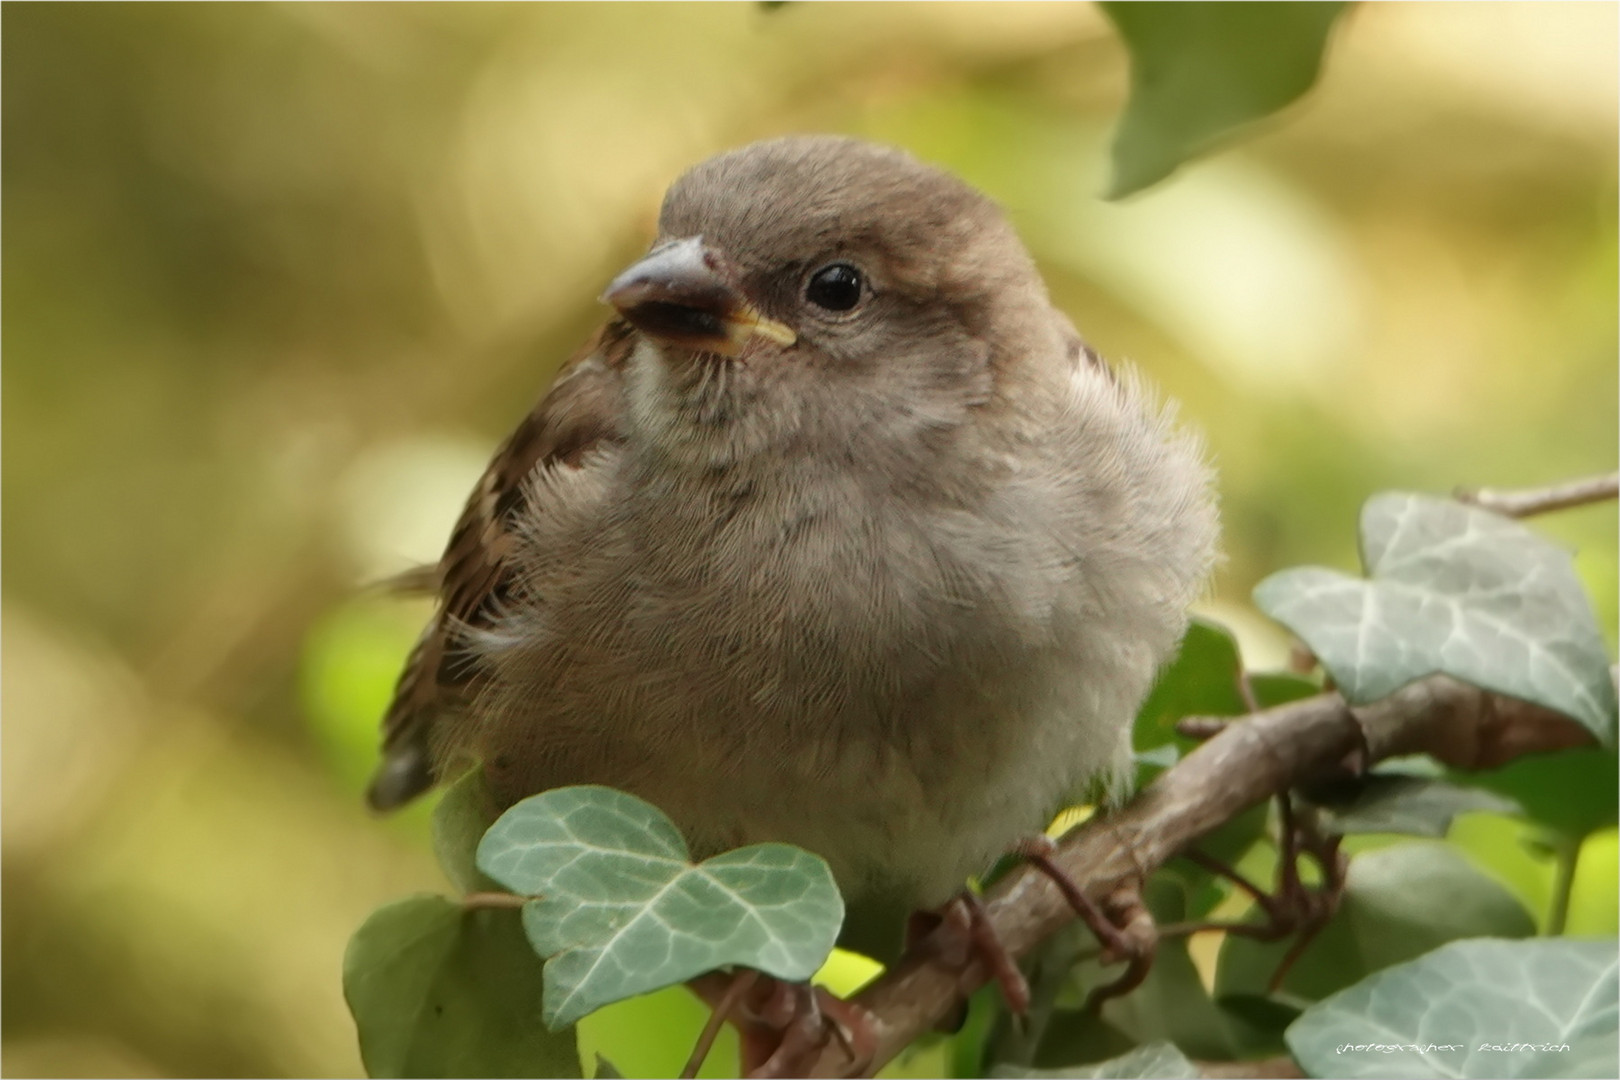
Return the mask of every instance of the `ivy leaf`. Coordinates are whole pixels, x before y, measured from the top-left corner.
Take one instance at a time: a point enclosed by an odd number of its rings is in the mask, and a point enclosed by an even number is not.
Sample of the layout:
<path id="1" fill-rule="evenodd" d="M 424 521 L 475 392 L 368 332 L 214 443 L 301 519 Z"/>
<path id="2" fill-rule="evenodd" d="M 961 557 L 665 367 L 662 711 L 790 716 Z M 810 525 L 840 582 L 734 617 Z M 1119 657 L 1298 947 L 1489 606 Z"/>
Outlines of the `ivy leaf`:
<path id="1" fill-rule="evenodd" d="M 1194 1064 L 1173 1043 L 1156 1042 L 1138 1047 L 1123 1055 L 1093 1064 L 1046 1070 L 1007 1065 L 999 1065 L 990 1075 L 1018 1080 L 1102 1080 L 1109 1077 L 1118 1080 L 1136 1080 L 1140 1078 L 1162 1078 L 1166 1080 L 1192 1080 L 1202 1075 Z"/>
<path id="2" fill-rule="evenodd" d="M 1367 833 L 1394 833 L 1444 838 L 1455 816 L 1469 812 L 1485 812 L 1509 815 L 1520 813 L 1520 807 L 1512 800 L 1481 789 L 1460 786 L 1436 779 L 1374 773 L 1364 778 L 1350 801 L 1324 806 L 1324 826 L 1330 831 L 1342 834 Z"/>
<path id="3" fill-rule="evenodd" d="M 448 879 L 462 894 L 494 890 L 497 886 L 475 866 L 476 849 L 485 832 L 498 816 L 497 807 L 487 788 L 482 769 L 473 768 L 447 788 L 434 808 L 432 819 L 432 843 L 435 854 Z"/>
<path id="4" fill-rule="evenodd" d="M 1265 836 L 1270 814 L 1270 803 L 1259 803 L 1248 808 L 1201 837 L 1195 845 L 1198 851 L 1227 865 L 1235 867 L 1254 844 Z M 1193 917 L 1200 917 L 1208 912 L 1196 911 Z"/>
<path id="5" fill-rule="evenodd" d="M 1358 705 L 1375 701 L 1420 678 L 1440 672 L 1482 688 L 1538 704 L 1572 716 L 1608 743 L 1616 717 L 1616 699 L 1603 638 L 1567 553 L 1513 520 L 1448 500 L 1398 493 L 1375 496 L 1364 506 L 1361 519 L 1362 556 L 1369 578 L 1360 579 L 1318 567 L 1285 570 L 1262 581 L 1253 594 L 1258 606 L 1301 637 L 1331 673 L 1347 699 Z"/>
<path id="6" fill-rule="evenodd" d="M 1148 750 L 1138 751 L 1133 755 L 1133 759 L 1139 770 L 1151 775 L 1174 766 L 1180 759 L 1181 755 L 1179 747 L 1173 743 L 1166 743 Z M 1141 786 L 1140 779 L 1137 786 Z"/>
<path id="7" fill-rule="evenodd" d="M 843 919 L 844 905 L 823 859 L 787 844 L 761 844 L 730 851 L 695 865 L 677 828 L 655 807 L 627 794 L 603 786 L 558 788 L 522 801 L 502 815 L 481 842 L 476 863 L 482 871 L 519 895 L 536 897 L 523 908 L 523 925 L 534 951 L 546 957 L 544 1022 L 556 1030 L 609 1003 L 671 985 L 727 965 L 747 966 L 791 982 L 809 979 L 830 954 Z"/>
<path id="8" fill-rule="evenodd" d="M 1157 183 L 1184 162 L 1217 146 L 1241 127 L 1274 113 L 1303 94 L 1316 81 L 1329 31 L 1346 5 L 1342 3 L 1240 2 L 1108 2 L 1101 5 L 1129 49 L 1131 65 L 1130 99 L 1113 141 L 1113 172 L 1108 198 L 1119 198 Z"/>
<path id="9" fill-rule="evenodd" d="M 1620 800 L 1620 765 L 1615 750 L 1597 747 L 1579 747 L 1552 753 L 1523 756 L 1489 772 L 1449 772 L 1451 781 L 1496 792 L 1514 800 L 1531 819 L 1572 840 L 1579 840 L 1595 831 L 1615 824 Z"/>
<path id="10" fill-rule="evenodd" d="M 1249 675 L 1250 686 L 1256 700 L 1262 709 L 1273 708 L 1322 693 L 1323 687 L 1311 679 L 1289 672 L 1256 672 Z"/>
<path id="11" fill-rule="evenodd" d="M 1181 739 L 1174 730 L 1175 722 L 1188 715 L 1232 716 L 1246 711 L 1238 685 L 1242 669 L 1236 640 L 1226 628 L 1204 618 L 1192 618 L 1175 657 L 1160 673 L 1138 713 L 1134 729 L 1135 744 L 1142 751 Z M 1180 740 L 1190 747 L 1191 741 Z"/>
<path id="12" fill-rule="evenodd" d="M 1568 1044 L 1548 1048 L 1538 1053 L 1519 1074 L 1526 1077 L 1566 1078 L 1590 1078 L 1600 1080 L 1617 1074 L 1617 1060 L 1620 1056 L 1620 1047 L 1612 1033 L 1578 1036 Z"/>
<path id="13" fill-rule="evenodd" d="M 516 910 L 468 910 L 445 897 L 421 895 L 377 909 L 353 936 L 344 955 L 343 990 L 358 1030 L 361 1056 L 369 1077 L 581 1077 L 581 1069 L 573 1030 L 550 1032 L 541 1024 L 541 963 L 527 947 Z"/>
<path id="14" fill-rule="evenodd" d="M 1175 658 L 1165 666 L 1139 710 L 1133 726 L 1133 744 L 1138 764 L 1167 767 L 1200 743 L 1176 732 L 1176 723 L 1188 716 L 1236 717 L 1249 711 L 1240 688 L 1244 673 L 1237 642 L 1228 629 L 1211 620 L 1193 617 Z M 1250 687 L 1260 708 L 1268 708 L 1322 692 L 1320 687 L 1307 678 L 1285 672 L 1249 674 Z M 1175 757 L 1160 748 L 1168 746 L 1178 748 Z"/>
<path id="15" fill-rule="evenodd" d="M 1612 1076 L 1620 1050 L 1617 1025 L 1617 943 L 1613 940 L 1538 939 L 1525 941 L 1476 939 L 1451 943 L 1410 962 L 1380 972 L 1306 1010 L 1285 1033 L 1290 1049 L 1308 1075 L 1350 1077 L 1527 1077 Z"/>

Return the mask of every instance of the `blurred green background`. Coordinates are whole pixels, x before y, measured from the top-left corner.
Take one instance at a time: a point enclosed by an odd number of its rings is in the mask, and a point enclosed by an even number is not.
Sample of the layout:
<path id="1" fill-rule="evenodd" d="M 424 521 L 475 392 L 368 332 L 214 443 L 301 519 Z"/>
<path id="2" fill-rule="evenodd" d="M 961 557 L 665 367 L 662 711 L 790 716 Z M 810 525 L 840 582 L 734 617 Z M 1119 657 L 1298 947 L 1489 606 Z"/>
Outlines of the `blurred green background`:
<path id="1" fill-rule="evenodd" d="M 419 811 L 380 823 L 361 808 L 379 710 L 425 609 L 364 586 L 435 554 L 484 459 L 596 321 L 601 285 L 648 241 L 662 188 L 686 166 L 718 150 L 782 131 L 833 130 L 893 141 L 959 172 L 1004 202 L 1043 266 L 1055 297 L 1103 354 L 1140 365 L 1206 434 L 1221 471 L 1228 557 L 1206 611 L 1237 629 L 1252 663 L 1278 663 L 1287 642 L 1247 607 L 1249 588 L 1271 569 L 1306 561 L 1353 567 L 1355 511 L 1375 489 L 1539 484 L 1616 465 L 1617 8 L 1609 3 L 1360 5 L 1337 29 L 1319 88 L 1248 141 L 1123 204 L 1103 203 L 1109 131 L 1126 94 L 1126 56 L 1098 10 L 1082 4 L 720 5 L 6 5 L 3 14 L 3 876 L 4 1068 L 7 1075 L 355 1075 L 360 1065 L 337 977 L 345 938 L 379 902 L 441 885 Z M 1574 548 L 1612 645 L 1616 620 L 1616 518 L 1610 506 L 1549 519 L 1547 531 Z M 1614 932 L 1614 834 L 1593 840 L 1571 929 Z M 1545 904 L 1545 869 L 1487 827 L 1482 857 L 1536 908 Z M 620 1025 L 678 1023 L 632 1007 Z"/>

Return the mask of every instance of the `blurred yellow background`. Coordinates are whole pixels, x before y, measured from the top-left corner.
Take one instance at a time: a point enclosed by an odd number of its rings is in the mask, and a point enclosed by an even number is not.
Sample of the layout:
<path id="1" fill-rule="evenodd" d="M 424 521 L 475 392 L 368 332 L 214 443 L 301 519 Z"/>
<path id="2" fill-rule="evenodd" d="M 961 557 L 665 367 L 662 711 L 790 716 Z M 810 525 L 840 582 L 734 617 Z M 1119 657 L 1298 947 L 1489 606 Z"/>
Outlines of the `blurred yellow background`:
<path id="1" fill-rule="evenodd" d="M 1286 642 L 1247 607 L 1248 590 L 1271 569 L 1306 561 L 1353 567 L 1355 511 L 1375 489 L 1537 484 L 1616 466 L 1617 6 L 1611 3 L 1359 5 L 1337 29 L 1320 87 L 1254 137 L 1123 204 L 1103 204 L 1109 130 L 1126 93 L 1126 57 L 1098 10 L 1085 4 L 710 5 L 6 5 L 3 13 L 4 457 L 3 704 L 4 1068 L 7 1075 L 356 1075 L 360 1064 L 337 978 L 345 938 L 379 902 L 443 885 L 425 843 L 424 812 L 373 821 L 358 796 L 374 755 L 376 717 L 424 610 L 363 585 L 433 556 L 486 456 L 599 318 L 600 287 L 647 242 L 663 186 L 707 154 L 773 133 L 824 129 L 890 140 L 959 172 L 1005 203 L 1081 331 L 1106 355 L 1142 366 L 1207 434 L 1221 471 L 1229 556 L 1207 611 L 1237 628 L 1253 663 L 1276 663 Z M 1612 645 L 1616 620 L 1616 520 L 1611 506 L 1558 516 L 1545 526 L 1577 553 Z M 1576 928 L 1614 932 L 1612 831 L 1575 911 Z"/>

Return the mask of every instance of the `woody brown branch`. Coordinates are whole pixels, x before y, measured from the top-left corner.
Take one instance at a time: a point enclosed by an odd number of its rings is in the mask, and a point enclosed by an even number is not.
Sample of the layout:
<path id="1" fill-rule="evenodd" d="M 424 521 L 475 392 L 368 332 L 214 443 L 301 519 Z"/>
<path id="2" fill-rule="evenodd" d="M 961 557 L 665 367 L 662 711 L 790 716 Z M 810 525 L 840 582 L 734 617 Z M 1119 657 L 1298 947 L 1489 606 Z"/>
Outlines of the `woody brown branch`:
<path id="1" fill-rule="evenodd" d="M 1139 888 L 1144 878 L 1206 833 L 1272 795 L 1347 767 L 1364 768 L 1386 757 L 1425 752 L 1454 767 L 1468 770 L 1493 768 L 1522 755 L 1594 743 L 1586 728 L 1550 710 L 1479 690 L 1440 675 L 1414 683 L 1373 705 L 1351 708 L 1338 693 L 1328 693 L 1258 713 L 1227 727 L 1162 775 L 1120 812 L 1088 822 L 1063 839 L 1052 859 L 1092 897 L 1106 904 L 1112 896 Z M 982 985 L 990 975 L 981 963 L 956 969 L 922 952 L 912 951 L 853 999 L 871 1014 L 879 1051 L 867 1067 L 876 1070 L 947 1015 L 963 995 Z M 1049 877 L 1026 866 L 1011 874 L 985 897 L 989 920 L 1013 956 L 1026 954 L 1073 919 L 1073 909 Z M 844 1076 L 853 1064 L 837 1042 L 829 1042 L 807 1069 L 810 1076 Z"/>

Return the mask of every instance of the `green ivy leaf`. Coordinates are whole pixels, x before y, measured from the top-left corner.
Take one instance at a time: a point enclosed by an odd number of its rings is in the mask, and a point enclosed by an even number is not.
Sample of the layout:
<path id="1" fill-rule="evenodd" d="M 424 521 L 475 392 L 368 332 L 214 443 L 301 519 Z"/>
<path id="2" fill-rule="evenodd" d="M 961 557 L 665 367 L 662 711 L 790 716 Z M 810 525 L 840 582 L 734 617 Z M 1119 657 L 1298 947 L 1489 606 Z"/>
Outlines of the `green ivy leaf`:
<path id="1" fill-rule="evenodd" d="M 481 842 L 476 863 L 482 871 L 519 895 L 536 897 L 523 908 L 523 924 L 534 950 L 545 958 L 545 1023 L 558 1029 L 609 1003 L 671 985 L 728 965 L 747 966 L 791 982 L 808 979 L 829 956 L 844 916 L 843 902 L 823 859 L 785 844 L 761 844 L 731 851 L 694 865 L 679 831 L 660 811 L 638 798 L 603 786 L 558 788 L 525 800 L 504 813 Z"/>
<path id="2" fill-rule="evenodd" d="M 446 789 L 434 809 L 432 819 L 432 841 L 435 854 L 448 879 L 462 893 L 494 890 L 499 887 L 478 869 L 475 862 L 477 848 L 485 832 L 498 816 L 497 807 L 487 788 L 482 770 L 474 767 Z"/>
<path id="3" fill-rule="evenodd" d="M 1202 1075 L 1194 1064 L 1173 1043 L 1157 1042 L 1141 1046 L 1123 1055 L 1096 1064 L 1046 1070 L 1006 1065 L 997 1066 L 989 1075 L 1017 1080 L 1102 1080 L 1109 1077 L 1118 1080 L 1135 1080 L 1139 1078 L 1162 1078 L 1166 1080 L 1192 1080 Z"/>
<path id="4" fill-rule="evenodd" d="M 1175 724 L 1188 715 L 1235 716 L 1247 711 L 1238 686 L 1242 670 L 1237 643 L 1226 628 L 1205 619 L 1193 618 L 1175 659 L 1163 669 L 1139 711 L 1133 729 L 1134 746 L 1140 755 L 1170 744 L 1185 752 L 1198 744 L 1176 733 Z"/>
<path id="5" fill-rule="evenodd" d="M 1207 619 L 1193 618 L 1175 659 L 1163 669 L 1138 713 L 1133 730 L 1138 788 L 1201 744 L 1175 730 L 1177 722 L 1189 715 L 1239 717 L 1249 710 L 1240 687 L 1244 672 L 1237 641 L 1225 627 Z M 1262 803 L 1247 810 L 1198 840 L 1198 850 L 1232 866 L 1264 835 L 1268 810 Z M 1320 685 L 1290 672 L 1247 675 L 1258 706 L 1268 708 L 1322 692 Z M 1164 872 L 1176 878 L 1188 895 L 1188 917 L 1203 918 L 1228 892 L 1205 871 L 1182 861 Z"/>
<path id="6" fill-rule="evenodd" d="M 1250 807 L 1203 836 L 1194 845 L 1196 850 L 1231 867 L 1235 867 L 1254 844 L 1265 836 L 1270 814 L 1270 802 L 1261 802 Z M 1206 912 L 1194 912 L 1195 916 L 1201 916 Z"/>
<path id="7" fill-rule="evenodd" d="M 1248 711 L 1240 686 L 1244 671 L 1236 639 L 1225 627 L 1205 619 L 1193 617 L 1175 658 L 1162 670 L 1138 712 L 1133 727 L 1133 744 L 1139 766 L 1167 767 L 1200 743 L 1177 733 L 1176 724 L 1187 716 L 1236 717 Z M 1322 692 L 1320 686 L 1310 680 L 1287 672 L 1249 673 L 1250 687 L 1260 708 L 1268 708 Z M 1176 753 L 1172 755 L 1164 747 L 1175 747 Z"/>
<path id="8" fill-rule="evenodd" d="M 1259 1047 L 1253 1044 L 1244 1046 L 1245 1055 L 1256 1050 L 1268 1056 L 1283 1052 L 1282 1034 L 1309 1003 L 1296 1001 L 1288 995 L 1279 993 L 1274 995 L 1235 994 L 1222 997 L 1219 1002 L 1221 1008 L 1236 1020 L 1246 1025 L 1261 1041 Z"/>
<path id="9" fill-rule="evenodd" d="M 1268 709 L 1323 693 L 1323 687 L 1311 679 L 1288 672 L 1256 672 L 1249 675 L 1250 686 L 1257 702 L 1262 709 Z"/>
<path id="10" fill-rule="evenodd" d="M 1481 789 L 1460 786 L 1435 779 L 1374 773 L 1359 782 L 1357 791 L 1349 801 L 1324 806 L 1324 828 L 1342 834 L 1369 833 L 1392 833 L 1444 838 L 1455 816 L 1468 812 L 1484 812 L 1511 815 L 1521 812 L 1518 803 Z"/>
<path id="11" fill-rule="evenodd" d="M 1540 939 L 1514 942 L 1482 939 L 1451 943 L 1410 962 L 1384 970 L 1308 1009 L 1285 1033 L 1290 1050 L 1309 1075 L 1345 1077 L 1531 1077 L 1614 1076 L 1620 1045 L 1617 1030 L 1617 943 L 1613 940 Z M 1570 1046 L 1570 1050 L 1490 1049 L 1517 1046 L 1533 1047 Z M 1366 1048 L 1379 1044 L 1400 1050 Z"/>
<path id="12" fill-rule="evenodd" d="M 1286 570 L 1264 579 L 1253 593 L 1258 606 L 1301 637 L 1331 673 L 1347 699 L 1358 705 L 1375 701 L 1420 678 L 1441 672 L 1482 688 L 1546 706 L 1577 719 L 1607 743 L 1616 719 L 1616 699 L 1603 638 L 1568 554 L 1513 520 L 1448 500 L 1398 493 L 1375 496 L 1362 508 L 1361 547 L 1368 580 L 1313 566 Z"/>
<path id="13" fill-rule="evenodd" d="M 581 1070 L 573 1029 L 552 1033 L 541 1024 L 541 963 L 526 946 L 517 910 L 467 910 L 445 897 L 421 895 L 376 910 L 350 940 L 343 963 L 343 990 L 358 1030 L 362 1059 L 369 1077 L 581 1077 Z"/>
<path id="14" fill-rule="evenodd" d="M 1484 772 L 1450 772 L 1452 782 L 1493 791 L 1515 800 L 1529 818 L 1570 839 L 1579 840 L 1595 831 L 1615 824 L 1620 803 L 1620 761 L 1613 749 L 1590 747 L 1520 757 L 1495 770 Z"/>
<path id="15" fill-rule="evenodd" d="M 1291 967 L 1280 988 L 1287 1000 L 1313 1002 L 1355 983 L 1367 974 L 1413 958 L 1444 943 L 1469 936 L 1528 937 L 1536 931 L 1532 918 L 1505 888 L 1473 867 L 1454 847 L 1436 842 L 1410 842 L 1361 854 L 1353 858 L 1339 910 Z M 1267 943 L 1229 934 L 1221 947 L 1215 984 L 1217 1001 L 1234 996 L 1266 996 L 1272 975 L 1293 945 L 1293 939 Z"/>
<path id="16" fill-rule="evenodd" d="M 1346 6 L 1342 3 L 1242 2 L 1108 2 L 1101 5 L 1127 45 L 1131 60 L 1130 99 L 1113 141 L 1113 172 L 1108 198 L 1120 198 L 1160 181 L 1189 159 L 1210 150 L 1244 126 L 1276 112 L 1303 94 L 1316 81 L 1330 28 Z"/>
<path id="17" fill-rule="evenodd" d="M 1620 1048 L 1614 1033 L 1577 1036 L 1570 1040 L 1567 1051 L 1562 1046 L 1541 1051 L 1527 1063 L 1520 1075 L 1525 1077 L 1550 1078 L 1587 1078 L 1598 1080 L 1620 1074 L 1617 1070 L 1617 1060 L 1620 1056 Z"/>
<path id="18" fill-rule="evenodd" d="M 1148 750 L 1138 751 L 1132 757 L 1138 769 L 1155 774 L 1173 766 L 1180 760 L 1181 754 L 1179 747 L 1172 743 L 1167 743 Z"/>

